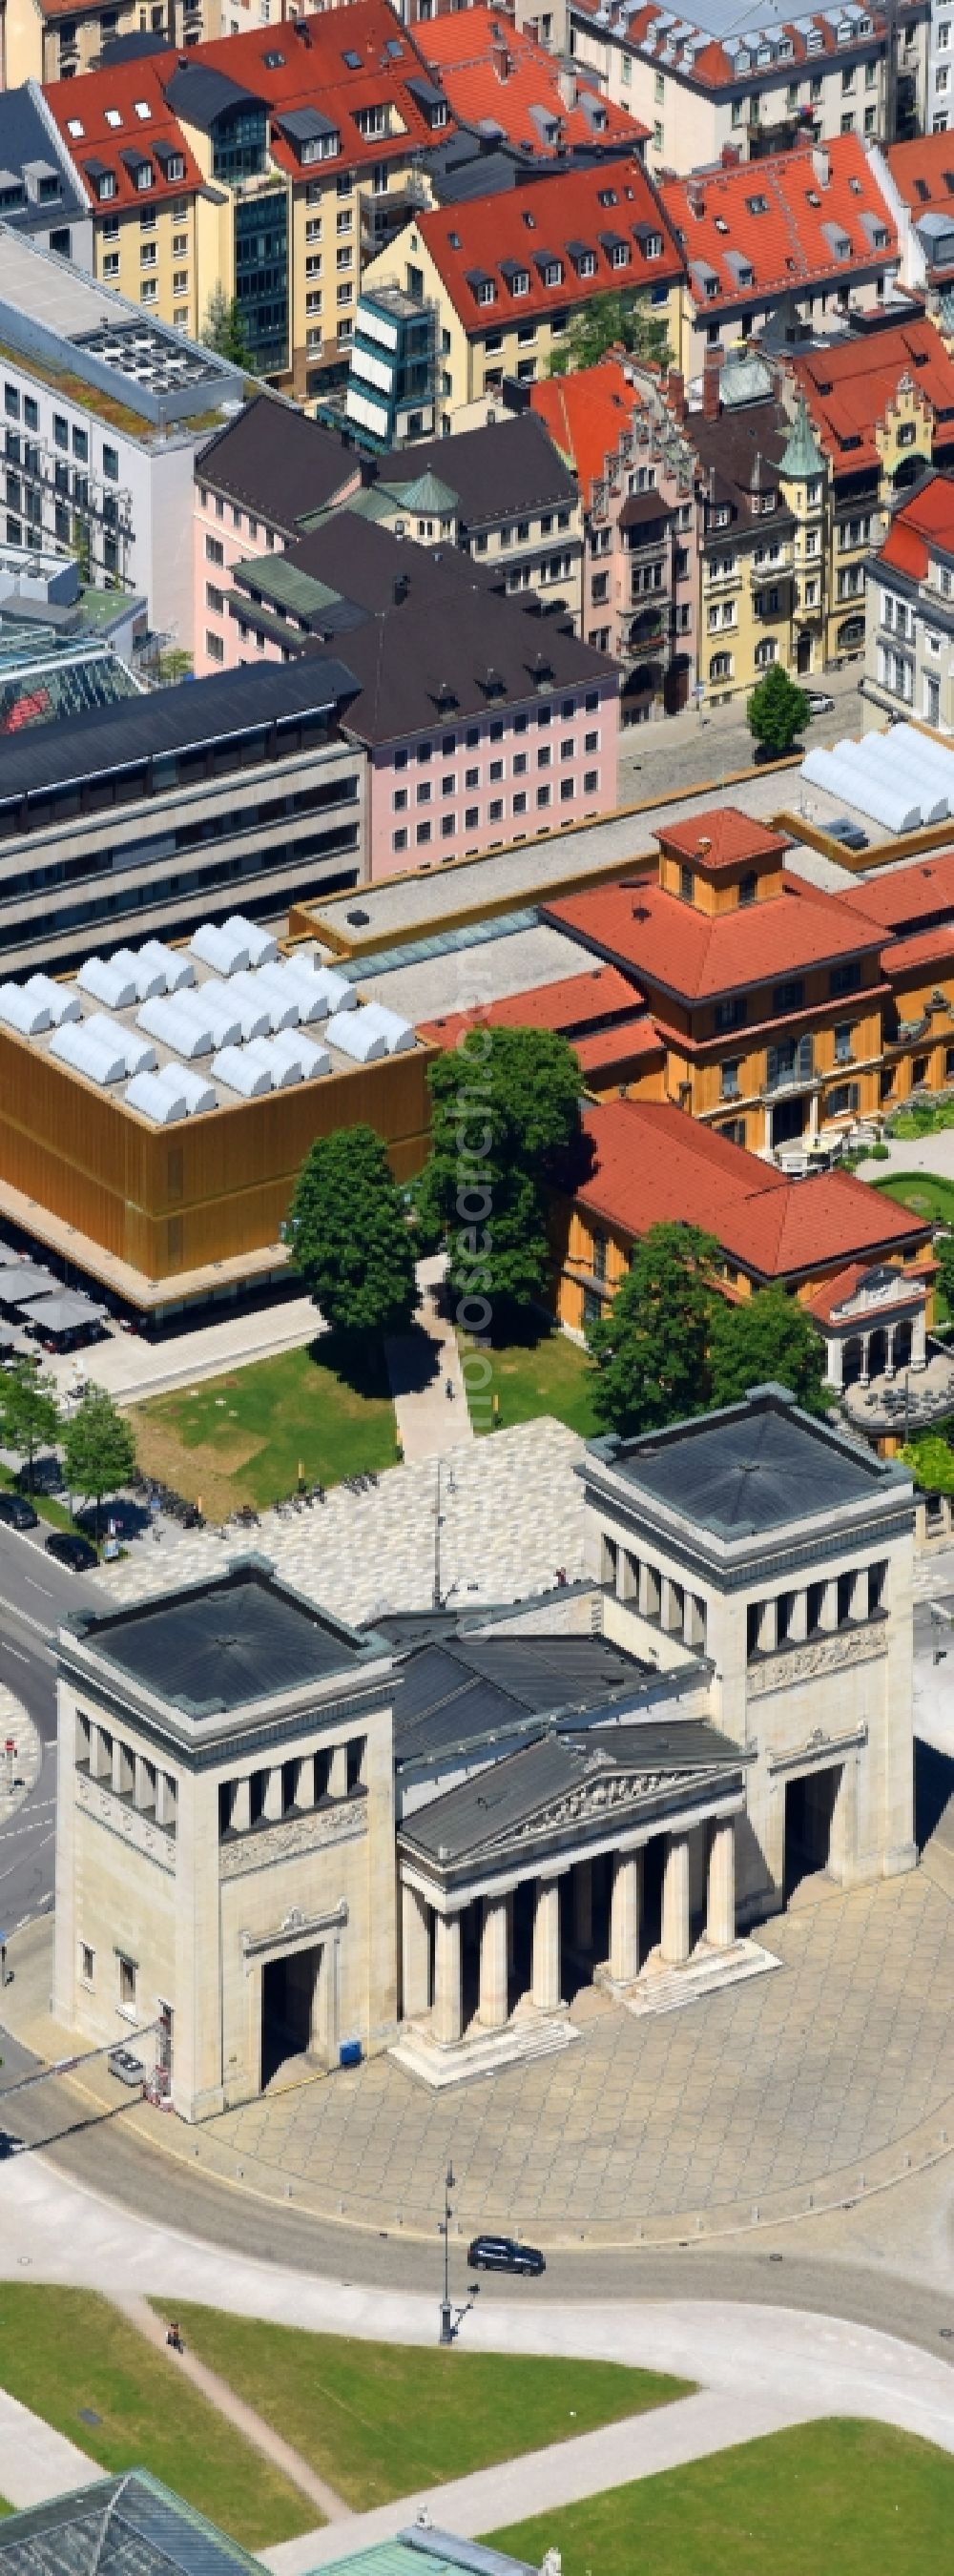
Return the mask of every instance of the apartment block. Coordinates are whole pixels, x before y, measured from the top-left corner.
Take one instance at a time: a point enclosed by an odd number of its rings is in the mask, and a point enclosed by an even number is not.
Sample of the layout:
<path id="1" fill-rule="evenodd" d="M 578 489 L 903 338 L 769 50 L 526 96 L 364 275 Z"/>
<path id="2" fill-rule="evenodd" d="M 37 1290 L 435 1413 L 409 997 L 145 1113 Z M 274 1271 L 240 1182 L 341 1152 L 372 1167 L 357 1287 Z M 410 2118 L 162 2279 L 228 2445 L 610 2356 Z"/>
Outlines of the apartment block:
<path id="1" fill-rule="evenodd" d="M 932 464 L 945 471 L 954 465 L 954 360 L 934 323 L 920 316 L 887 327 L 864 330 L 790 356 L 785 362 L 792 389 L 804 398 L 814 437 L 827 466 L 828 479 L 822 528 L 825 663 L 864 654 L 866 564 L 883 535 L 890 509 L 919 481 Z"/>
<path id="2" fill-rule="evenodd" d="M 854 134 L 761 159 L 756 171 L 750 165 L 702 167 L 687 179 L 662 179 L 659 195 L 687 262 L 675 359 L 688 381 L 699 375 L 707 348 L 730 348 L 753 337 L 782 348 L 844 315 L 880 306 L 889 295 L 901 261 L 897 233 L 862 144 Z"/>

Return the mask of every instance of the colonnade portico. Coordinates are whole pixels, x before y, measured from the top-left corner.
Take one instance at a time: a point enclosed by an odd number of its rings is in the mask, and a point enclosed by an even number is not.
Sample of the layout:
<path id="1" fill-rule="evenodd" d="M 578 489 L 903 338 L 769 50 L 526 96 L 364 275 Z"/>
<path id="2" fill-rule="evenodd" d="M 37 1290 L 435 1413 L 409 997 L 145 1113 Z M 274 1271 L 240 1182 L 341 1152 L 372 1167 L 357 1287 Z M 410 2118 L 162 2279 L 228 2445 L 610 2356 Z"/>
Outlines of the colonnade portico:
<path id="1" fill-rule="evenodd" d="M 428 1888 L 407 1858 L 401 1863 L 402 2022 L 427 2024 L 429 2039 L 442 2051 L 567 2012 L 566 1989 L 590 1982 L 624 1994 L 641 1979 L 686 1968 L 698 1950 L 691 1904 L 693 1839 L 704 1847 L 705 1906 L 700 1945 L 706 1953 L 735 1948 L 735 1818 L 741 1799 L 728 1811 L 692 1816 L 681 1826 L 630 1833 L 615 1849 L 605 1838 L 588 1849 L 567 1849 L 528 1872 L 512 1869 L 488 1883 L 485 1877 L 451 1889 Z M 515 1979 L 514 1908 L 522 1891 L 531 1913 L 529 1977 Z M 478 1960 L 476 2004 L 469 2012 L 465 1997 L 465 1926 L 476 1914 Z M 646 1902 L 647 1864 L 654 1845 L 658 1917 L 648 1929 Z"/>

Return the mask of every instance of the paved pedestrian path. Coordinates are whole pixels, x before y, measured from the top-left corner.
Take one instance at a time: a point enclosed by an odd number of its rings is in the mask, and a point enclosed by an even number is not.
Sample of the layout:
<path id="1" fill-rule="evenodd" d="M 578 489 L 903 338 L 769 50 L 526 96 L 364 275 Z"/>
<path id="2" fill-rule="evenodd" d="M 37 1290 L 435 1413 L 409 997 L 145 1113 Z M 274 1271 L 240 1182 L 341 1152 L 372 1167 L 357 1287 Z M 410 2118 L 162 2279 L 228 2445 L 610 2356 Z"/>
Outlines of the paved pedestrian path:
<path id="1" fill-rule="evenodd" d="M 81 2450 L 0 2387 L 0 2494 L 13 2506 L 24 2509 L 83 2486 L 103 2472 Z"/>
<path id="2" fill-rule="evenodd" d="M 178 2353 L 167 2345 L 166 2322 L 142 2296 L 113 2296 L 113 2302 L 127 2320 L 166 2358 L 170 2367 L 188 2379 L 205 2399 L 234 2426 L 244 2439 L 263 2455 L 316 2506 L 327 2524 L 352 2518 L 347 2504 L 274 2429 L 217 2374 L 186 2347 Z"/>
<path id="3" fill-rule="evenodd" d="M 676 2403 L 622 2421 L 564 2443 L 556 2443 L 435 2488 L 419 2491 L 351 2520 L 346 2535 L 339 2529 L 318 2529 L 259 2553 L 273 2576 L 307 2576 L 348 2554 L 384 2543 L 425 2514 L 436 2528 L 469 2540 L 636 2480 L 708 2456 L 739 2441 L 739 2410 L 736 2396 L 707 2390 Z M 745 2410 L 745 2439 L 753 2439 L 781 2431 L 799 2420 L 811 2420 L 813 2407 L 803 2416 L 778 2397 L 752 2393 Z"/>
<path id="4" fill-rule="evenodd" d="M 553 1587 L 558 1566 L 571 1582 L 583 1575 L 583 1487 L 574 1469 L 586 1446 L 579 1436 L 547 1416 L 456 1449 L 441 1491 L 441 1589 L 460 1607 L 528 1598 Z M 272 1560 L 278 1572 L 309 1597 L 348 1621 L 362 1622 L 386 1610 L 419 1608 L 432 1602 L 437 1485 L 435 1459 L 426 1456 L 381 1475 L 376 1486 L 355 1495 L 342 1485 L 330 1490 L 325 1504 L 299 1513 L 264 1512 L 254 1536 L 255 1549 Z M 111 1602 L 160 1595 L 174 1585 L 218 1573 L 250 1543 L 234 1528 L 221 1537 L 208 1530 L 169 1533 L 157 1547 L 149 1535 L 132 1545 L 127 1559 L 88 1578 L 91 1591 L 99 1591 Z M 453 1406 L 456 1424 L 467 1410 L 461 1395 Z"/>
<path id="5" fill-rule="evenodd" d="M 385 1351 L 396 1420 L 396 1429 L 405 1462 L 412 1464 L 452 1453 L 469 1446 L 474 1439 L 454 1322 L 440 1310 L 439 1291 L 446 1265 L 443 1255 L 417 1265 L 421 1297 L 414 1328 L 410 1333 L 386 1338 Z"/>

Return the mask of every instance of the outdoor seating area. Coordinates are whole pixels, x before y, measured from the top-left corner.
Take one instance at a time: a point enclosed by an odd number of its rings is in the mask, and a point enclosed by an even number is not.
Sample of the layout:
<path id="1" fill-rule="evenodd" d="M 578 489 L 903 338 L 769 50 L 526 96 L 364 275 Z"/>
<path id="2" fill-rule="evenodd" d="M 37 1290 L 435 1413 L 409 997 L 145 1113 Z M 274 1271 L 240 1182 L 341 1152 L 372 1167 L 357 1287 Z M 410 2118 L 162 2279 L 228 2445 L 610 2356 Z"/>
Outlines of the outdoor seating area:
<path id="1" fill-rule="evenodd" d="M 26 1258 L 18 1258 L 8 1247 L 0 1247 L 0 1311 L 47 1352 L 63 1353 L 88 1346 L 103 1337 L 106 1311 L 83 1291 L 64 1286 L 48 1269 Z M 0 1337 L 0 1359 L 13 1356 L 18 1346 L 9 1335 Z"/>

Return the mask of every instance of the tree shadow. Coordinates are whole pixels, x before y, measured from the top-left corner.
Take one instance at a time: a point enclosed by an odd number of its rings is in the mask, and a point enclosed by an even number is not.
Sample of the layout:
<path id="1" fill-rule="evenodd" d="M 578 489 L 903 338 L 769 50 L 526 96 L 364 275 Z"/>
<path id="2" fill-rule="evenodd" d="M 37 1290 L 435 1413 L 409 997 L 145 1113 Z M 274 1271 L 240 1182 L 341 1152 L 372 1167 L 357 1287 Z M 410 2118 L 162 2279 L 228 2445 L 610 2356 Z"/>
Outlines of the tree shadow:
<path id="1" fill-rule="evenodd" d="M 394 1397 L 423 1392 L 434 1383 L 440 1373 L 442 1362 L 441 1346 L 415 1321 L 407 1331 L 389 1338 L 387 1372 L 390 1392 Z"/>
<path id="2" fill-rule="evenodd" d="M 326 1373 L 365 1399 L 390 1401 L 391 1390 L 382 1337 L 377 1335 L 348 1336 L 338 1333 L 321 1334 L 308 1348 L 308 1357 L 319 1374 Z"/>

